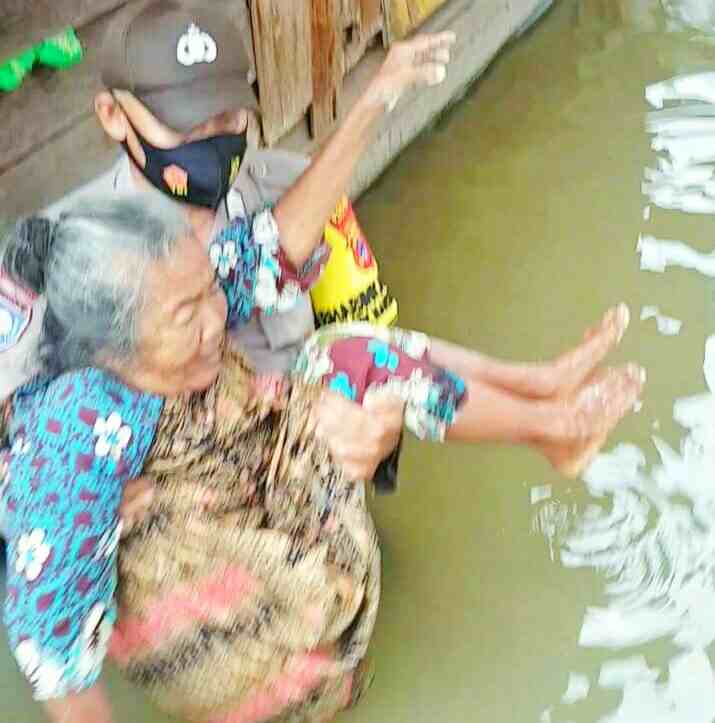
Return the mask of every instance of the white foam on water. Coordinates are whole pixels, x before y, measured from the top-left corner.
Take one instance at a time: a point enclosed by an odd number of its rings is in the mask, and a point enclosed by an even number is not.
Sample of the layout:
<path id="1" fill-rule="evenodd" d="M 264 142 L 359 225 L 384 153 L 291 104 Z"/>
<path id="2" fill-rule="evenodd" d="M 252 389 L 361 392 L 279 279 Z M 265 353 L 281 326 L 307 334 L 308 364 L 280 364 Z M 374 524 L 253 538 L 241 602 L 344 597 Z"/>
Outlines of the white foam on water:
<path id="1" fill-rule="evenodd" d="M 715 33 L 715 4 L 704 0 L 662 0 L 662 4 L 666 12 L 675 23 L 674 29 L 679 30 L 683 27 L 696 29 L 709 35 Z"/>
<path id="2" fill-rule="evenodd" d="M 601 688 L 608 689 L 623 689 L 627 685 L 635 682 L 654 681 L 659 678 L 659 671 L 649 667 L 643 655 L 626 658 L 609 660 L 602 664 L 598 683 Z"/>
<path id="3" fill-rule="evenodd" d="M 667 80 L 648 85 L 645 90 L 646 99 L 654 108 L 662 108 L 665 101 L 694 100 L 710 103 L 715 103 L 715 72 L 704 72 L 693 74 L 677 76 Z"/>
<path id="4" fill-rule="evenodd" d="M 658 460 L 649 465 L 641 448 L 626 443 L 596 457 L 584 476 L 584 482 L 600 504 L 590 504 L 553 540 L 564 566 L 593 569 L 605 579 L 605 601 L 586 609 L 579 637 L 580 646 L 620 652 L 620 656 L 602 663 L 598 686 L 623 692 L 617 709 L 601 719 L 601 723 L 711 723 L 715 718 L 715 677 L 706 651 L 715 641 L 715 335 L 706 341 L 703 370 L 708 392 L 675 401 L 673 417 L 684 430 L 680 441 L 676 446 L 657 436 L 652 437 Z M 679 649 L 667 663 L 667 675 L 650 666 L 643 656 L 628 656 L 629 649 L 662 639 Z"/>
<path id="5" fill-rule="evenodd" d="M 677 319 L 664 315 L 660 313 L 659 307 L 655 306 L 643 306 L 641 311 L 640 320 L 645 321 L 651 319 L 655 319 L 658 332 L 666 336 L 673 336 L 679 334 L 682 328 L 683 322 Z"/>
<path id="6" fill-rule="evenodd" d="M 715 713 L 715 688 L 713 672 L 708 657 L 704 652 L 697 650 L 677 656 L 670 662 L 668 680 L 664 683 L 658 683 L 653 676 L 643 679 L 636 678 L 626 680 L 623 687 L 623 699 L 619 708 L 614 714 L 601 719 L 601 723 L 712 723 Z"/>
<path id="7" fill-rule="evenodd" d="M 555 548 L 566 535 L 571 523 L 571 519 L 577 515 L 576 505 L 570 506 L 554 500 L 549 500 L 540 505 L 532 520 L 532 533 L 541 535 L 547 540 L 551 562 L 555 561 Z"/>
<path id="8" fill-rule="evenodd" d="M 641 235 L 638 240 L 637 249 L 641 256 L 640 268 L 644 270 L 662 273 L 670 266 L 675 266 L 687 269 L 695 270 L 709 277 L 715 277 L 715 253 L 703 254 L 684 243 L 679 241 L 663 240 L 647 235 Z"/>
<path id="9" fill-rule="evenodd" d="M 550 499 L 552 495 L 552 485 L 546 484 L 547 485 L 533 486 L 530 490 L 530 501 L 532 505 L 534 505 L 540 502 Z"/>
<path id="10" fill-rule="evenodd" d="M 644 168 L 644 183 L 646 189 L 662 186 L 668 186 L 678 189 L 703 187 L 715 178 L 715 166 L 702 164 L 667 170 Z"/>
<path id="11" fill-rule="evenodd" d="M 569 705 L 576 703 L 587 698 L 590 690 L 590 683 L 588 677 L 582 674 L 571 672 L 569 676 L 567 688 L 561 699 L 562 703 Z"/>
<path id="12" fill-rule="evenodd" d="M 704 375 L 708 388 L 711 393 L 715 394 L 715 335 L 711 335 L 706 341 L 705 346 L 705 352 L 703 366 Z"/>
<path id="13" fill-rule="evenodd" d="M 708 134 L 715 134 L 715 117 L 686 117 L 676 118 L 664 116 L 660 118 L 656 117 L 647 118 L 646 123 L 646 130 L 650 133 L 658 135 L 664 138 L 687 136 L 697 134 L 707 135 Z"/>

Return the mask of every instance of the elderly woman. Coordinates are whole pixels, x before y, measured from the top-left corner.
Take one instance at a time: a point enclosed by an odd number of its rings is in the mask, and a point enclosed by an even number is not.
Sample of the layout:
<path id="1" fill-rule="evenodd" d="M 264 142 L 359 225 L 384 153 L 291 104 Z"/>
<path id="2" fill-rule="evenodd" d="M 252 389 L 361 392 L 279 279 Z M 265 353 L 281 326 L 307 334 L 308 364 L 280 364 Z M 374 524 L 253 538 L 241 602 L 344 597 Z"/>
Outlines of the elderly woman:
<path id="1" fill-rule="evenodd" d="M 352 167 L 384 110 L 411 84 L 440 82 L 453 38 L 448 34 L 395 46 L 364 96 L 301 180 L 270 210 L 231 222 L 206 251 L 196 224 L 165 201 L 140 199 L 106 200 L 71 209 L 55 224 L 39 217 L 20 222 L 4 253 L 4 265 L 15 280 L 46 296 L 47 308 L 38 350 L 38 376 L 16 392 L 1 416 L 5 445 L 0 457 L 1 494 L 8 507 L 6 628 L 15 657 L 54 721 L 111 722 L 110 709 L 98 679 L 107 652 L 162 708 L 195 721 L 326 721 L 357 698 L 365 683 L 364 661 L 379 601 L 379 553 L 362 483 L 334 460 L 344 458 L 333 439 L 341 417 L 327 414 L 343 397 L 362 403 L 388 395 L 404 401 L 404 424 L 421 437 L 470 441 L 492 440 L 531 444 L 564 473 L 577 474 L 636 400 L 644 382 L 641 368 L 595 369 L 624 333 L 629 317 L 623 306 L 611 311 L 581 345 L 548 365 L 509 365 L 417 334 L 360 327 L 326 330 L 309 342 L 291 379 L 256 377 L 243 356 L 224 345 L 225 330 L 245 324 L 256 313 L 284 309 L 317 279 L 326 256 L 320 233 L 346 184 L 344 167 Z M 136 522 L 120 546 L 122 496 L 129 481 L 142 477 L 150 480 L 153 493 L 145 515 Z M 349 149 L 337 159 L 335 147 Z"/>
<path id="2" fill-rule="evenodd" d="M 327 444 L 315 435 L 315 408 L 328 386 L 358 401 L 388 392 L 405 400 L 405 424 L 420 436 L 476 442 L 485 439 L 528 443 L 571 473 L 582 467 L 640 395 L 644 375 L 638 366 L 593 371 L 624 331 L 629 317 L 623 306 L 609 313 L 582 345 L 548 365 L 510 365 L 416 334 L 367 328 L 329 329 L 307 344 L 296 377 L 267 384 L 255 376 L 240 354 L 225 350 L 225 326 L 244 323 L 260 307 L 258 284 L 272 284 L 279 299 L 293 283 L 306 289 L 320 271 L 308 263 L 298 272 L 288 260 L 274 215 L 269 209 L 248 222 L 239 219 L 226 230 L 221 249 L 231 256 L 230 273 L 218 275 L 201 243 L 173 206 L 128 199 L 104 201 L 70 211 L 56 225 L 38 217 L 21 222 L 4 255 L 9 273 L 47 297 L 48 305 L 39 351 L 41 374 L 17 392 L 5 417 L 7 446 L 2 458 L 3 491 L 9 510 L 6 627 L 17 661 L 54 720 L 111 721 L 108 705 L 97 682 L 107 648 L 132 681 L 145 688 L 161 708 L 195 721 L 326 721 L 357 698 L 364 684 L 364 661 L 379 602 L 379 552 L 362 482 L 351 481 L 332 461 Z M 155 491 L 148 511 L 121 544 L 120 502 L 126 482 L 143 475 L 151 478 Z"/>

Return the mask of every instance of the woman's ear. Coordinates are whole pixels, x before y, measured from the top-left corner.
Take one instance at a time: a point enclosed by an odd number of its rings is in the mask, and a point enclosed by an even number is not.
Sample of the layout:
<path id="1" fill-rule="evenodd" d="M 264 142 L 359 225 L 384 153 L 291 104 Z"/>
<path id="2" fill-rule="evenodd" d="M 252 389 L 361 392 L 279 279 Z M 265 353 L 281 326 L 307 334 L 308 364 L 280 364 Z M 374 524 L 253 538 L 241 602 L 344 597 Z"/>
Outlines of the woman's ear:
<path id="1" fill-rule="evenodd" d="M 94 106 L 95 113 L 101 125 L 108 136 L 118 143 L 123 143 L 127 137 L 127 130 L 128 122 L 123 110 L 110 91 L 104 90 L 95 95 Z"/>

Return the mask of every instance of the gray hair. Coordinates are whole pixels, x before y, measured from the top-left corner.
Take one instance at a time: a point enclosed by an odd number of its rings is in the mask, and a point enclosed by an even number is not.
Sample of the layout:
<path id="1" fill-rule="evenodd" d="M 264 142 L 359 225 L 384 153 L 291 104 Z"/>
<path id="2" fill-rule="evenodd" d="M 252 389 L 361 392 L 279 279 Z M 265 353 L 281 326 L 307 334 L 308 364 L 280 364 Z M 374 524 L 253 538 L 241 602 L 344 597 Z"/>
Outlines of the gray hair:
<path id="1" fill-rule="evenodd" d="M 181 211 L 176 205 L 154 195 L 80 202 L 62 214 L 56 223 L 37 215 L 21 220 L 7 240 L 0 259 L 7 273 L 17 282 L 47 297 L 47 306 L 38 348 L 39 371 L 55 375 L 74 369 L 99 365 L 100 357 L 118 360 L 129 358 L 136 349 L 138 317 L 146 300 L 146 274 L 151 262 L 168 257 L 177 240 L 187 233 L 187 224 Z"/>

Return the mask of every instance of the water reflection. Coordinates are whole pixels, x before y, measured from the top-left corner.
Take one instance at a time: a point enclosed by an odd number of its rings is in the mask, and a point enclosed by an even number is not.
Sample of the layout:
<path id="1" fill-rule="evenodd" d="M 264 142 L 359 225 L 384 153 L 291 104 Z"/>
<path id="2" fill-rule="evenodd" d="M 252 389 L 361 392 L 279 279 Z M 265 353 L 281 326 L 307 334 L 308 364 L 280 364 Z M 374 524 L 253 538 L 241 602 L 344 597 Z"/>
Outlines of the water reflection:
<path id="1" fill-rule="evenodd" d="M 715 639 L 715 459 L 715 338 L 706 345 L 705 369 L 709 392 L 675 402 L 674 418 L 686 431 L 677 451 L 660 438 L 653 437 L 660 461 L 649 467 L 642 449 L 626 443 L 599 457 L 584 478 L 590 492 L 604 502 L 591 506 L 570 524 L 559 548 L 561 562 L 567 567 L 590 568 L 605 576 L 607 603 L 587 608 L 579 640 L 580 646 L 621 651 L 665 638 L 679 650 L 668 663 L 668 675 L 663 683 L 660 670 L 650 667 L 642 656 L 607 661 L 601 666 L 600 687 L 621 689 L 623 697 L 618 710 L 602 720 L 614 723 L 709 723 L 715 716 L 715 676 L 706 650 Z M 538 514 L 557 523 L 539 527 L 552 544 L 556 528 L 567 523 L 567 508 L 551 509 L 545 505 Z"/>
<path id="2" fill-rule="evenodd" d="M 662 0 L 664 9 L 672 21 L 672 29 L 678 29 L 691 28 L 707 34 L 715 34 L 715 0 Z"/>

